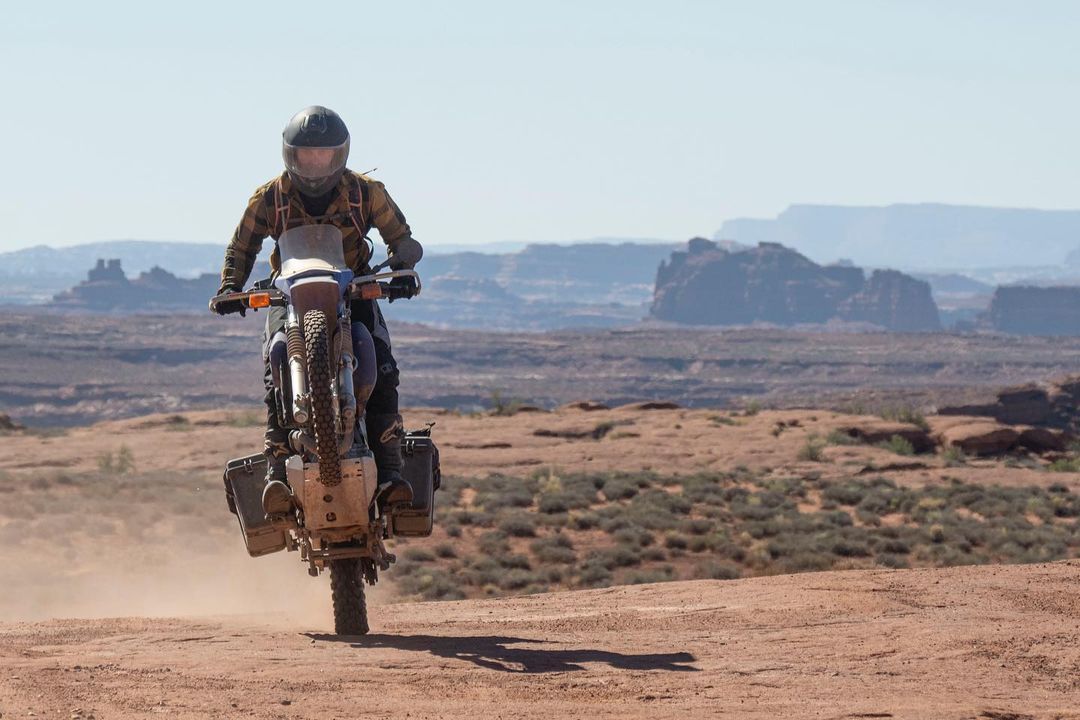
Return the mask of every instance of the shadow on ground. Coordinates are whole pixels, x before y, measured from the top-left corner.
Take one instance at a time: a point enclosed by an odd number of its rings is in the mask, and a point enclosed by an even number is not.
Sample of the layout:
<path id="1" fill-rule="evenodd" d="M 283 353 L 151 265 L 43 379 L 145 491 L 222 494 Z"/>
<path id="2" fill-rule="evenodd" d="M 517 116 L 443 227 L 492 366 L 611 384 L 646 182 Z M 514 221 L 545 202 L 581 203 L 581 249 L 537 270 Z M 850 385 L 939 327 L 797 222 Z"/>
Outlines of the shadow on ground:
<path id="1" fill-rule="evenodd" d="M 697 672 L 698 668 L 685 664 L 695 661 L 694 655 L 685 652 L 637 655 L 590 649 L 554 649 L 509 647 L 518 644 L 539 645 L 550 644 L 549 641 L 501 636 L 473 636 L 455 637 L 420 635 L 390 635 L 342 636 L 325 634 L 305 633 L 312 640 L 346 643 L 355 648 L 386 648 L 418 652 L 428 652 L 439 657 L 472 662 L 481 667 L 504 672 L 529 673 L 545 673 L 584 670 L 583 663 L 605 663 L 614 668 L 628 670 L 657 670 L 679 672 Z"/>

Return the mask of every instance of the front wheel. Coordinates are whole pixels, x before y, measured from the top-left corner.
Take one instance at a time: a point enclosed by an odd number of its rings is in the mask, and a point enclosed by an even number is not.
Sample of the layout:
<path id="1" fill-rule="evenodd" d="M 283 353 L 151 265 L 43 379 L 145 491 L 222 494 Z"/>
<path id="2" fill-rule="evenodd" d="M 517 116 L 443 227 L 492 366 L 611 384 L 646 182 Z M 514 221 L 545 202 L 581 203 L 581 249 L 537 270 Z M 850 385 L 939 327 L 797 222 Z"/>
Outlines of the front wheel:
<path id="1" fill-rule="evenodd" d="M 339 635 L 363 635 L 369 633 L 364 585 L 363 565 L 360 558 L 348 558 L 330 561 L 330 572 L 335 628 L 335 633 Z"/>
<path id="2" fill-rule="evenodd" d="M 311 397 L 312 421 L 319 464 L 320 481 L 325 485 L 336 485 L 341 482 L 339 446 L 335 422 L 333 385 L 336 379 L 330 349 L 331 345 L 330 330 L 326 316 L 321 310 L 310 310 L 303 315 L 304 333 L 309 388 Z"/>

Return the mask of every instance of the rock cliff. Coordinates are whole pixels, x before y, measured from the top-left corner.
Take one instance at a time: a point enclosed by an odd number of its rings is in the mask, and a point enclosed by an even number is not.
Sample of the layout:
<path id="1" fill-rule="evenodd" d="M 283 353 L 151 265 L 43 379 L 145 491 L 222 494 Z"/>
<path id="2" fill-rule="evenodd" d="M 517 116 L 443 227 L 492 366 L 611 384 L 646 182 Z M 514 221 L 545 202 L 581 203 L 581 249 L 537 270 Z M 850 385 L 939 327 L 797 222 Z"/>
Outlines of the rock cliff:
<path id="1" fill-rule="evenodd" d="M 1003 286 L 995 291 L 989 308 L 982 319 L 982 325 L 990 329 L 1013 334 L 1059 336 L 1064 335 L 1080 335 L 1080 287 L 1057 287 Z"/>
<path id="2" fill-rule="evenodd" d="M 687 250 L 674 252 L 659 268 L 654 292 L 653 317 L 674 322 L 710 325 L 733 325 L 763 322 L 784 325 L 827 322 L 833 320 L 870 323 L 896 331 L 932 331 L 940 329 L 940 320 L 928 284 L 895 271 L 875 271 L 868 280 L 860 268 L 843 265 L 821 266 L 779 243 L 762 243 L 753 249 L 727 250 L 708 240 L 696 237 L 688 243 Z"/>

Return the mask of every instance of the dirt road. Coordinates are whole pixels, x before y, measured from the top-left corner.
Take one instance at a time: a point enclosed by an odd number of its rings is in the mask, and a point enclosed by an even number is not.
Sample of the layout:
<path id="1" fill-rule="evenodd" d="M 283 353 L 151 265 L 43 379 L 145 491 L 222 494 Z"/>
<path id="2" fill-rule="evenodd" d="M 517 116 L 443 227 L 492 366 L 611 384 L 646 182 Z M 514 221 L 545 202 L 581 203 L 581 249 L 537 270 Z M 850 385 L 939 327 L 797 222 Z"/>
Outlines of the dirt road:
<path id="1" fill-rule="evenodd" d="M 682 717 L 941 718 L 1080 718 L 1080 560 L 1045 565 L 902 571 L 857 571 L 637 586 L 496 600 L 396 605 L 375 603 L 370 637 L 341 639 L 327 634 L 328 619 L 263 616 L 193 619 L 62 620 L 0 625 L 0 712 L 4 718 L 139 718 L 154 717 L 355 718 L 359 717 L 470 718 Z"/>

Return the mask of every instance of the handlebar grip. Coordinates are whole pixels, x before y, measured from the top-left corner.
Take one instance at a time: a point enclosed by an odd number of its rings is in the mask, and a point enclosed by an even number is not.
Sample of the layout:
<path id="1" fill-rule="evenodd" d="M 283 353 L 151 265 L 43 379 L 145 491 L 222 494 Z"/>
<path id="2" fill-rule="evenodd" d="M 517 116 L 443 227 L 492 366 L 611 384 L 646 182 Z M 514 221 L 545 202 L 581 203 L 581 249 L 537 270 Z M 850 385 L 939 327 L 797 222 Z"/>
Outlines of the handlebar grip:
<path id="1" fill-rule="evenodd" d="M 210 302 L 210 309 L 218 314 L 223 315 L 238 313 L 244 313 L 247 308 L 246 304 L 242 296 L 238 297 L 233 293 L 228 293 L 213 297 Z"/>
<path id="2" fill-rule="evenodd" d="M 389 300 L 406 299 L 410 299 L 416 295 L 417 290 L 415 286 L 409 285 L 396 285 L 391 283 L 383 284 L 383 296 Z"/>

